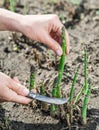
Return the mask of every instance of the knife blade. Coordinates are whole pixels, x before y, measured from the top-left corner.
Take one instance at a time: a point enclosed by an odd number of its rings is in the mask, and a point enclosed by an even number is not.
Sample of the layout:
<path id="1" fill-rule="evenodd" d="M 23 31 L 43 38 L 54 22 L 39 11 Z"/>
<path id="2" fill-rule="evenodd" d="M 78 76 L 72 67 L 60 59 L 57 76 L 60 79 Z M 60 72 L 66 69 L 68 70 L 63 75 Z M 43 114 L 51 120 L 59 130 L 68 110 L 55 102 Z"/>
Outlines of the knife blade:
<path id="1" fill-rule="evenodd" d="M 29 92 L 29 93 L 28 97 L 34 99 L 45 102 L 51 104 L 61 105 L 67 103 L 69 99 L 70 98 L 59 98 L 49 97 L 41 95 L 40 95 L 37 93 Z"/>

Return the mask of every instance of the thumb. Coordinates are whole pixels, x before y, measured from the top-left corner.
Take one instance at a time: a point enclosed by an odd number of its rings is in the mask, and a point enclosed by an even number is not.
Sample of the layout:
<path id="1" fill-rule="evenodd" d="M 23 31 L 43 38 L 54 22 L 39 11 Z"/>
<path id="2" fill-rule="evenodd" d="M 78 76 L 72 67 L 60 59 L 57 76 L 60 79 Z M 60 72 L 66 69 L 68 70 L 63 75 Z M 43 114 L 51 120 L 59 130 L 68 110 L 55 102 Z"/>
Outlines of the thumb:
<path id="1" fill-rule="evenodd" d="M 59 43 L 52 38 L 49 34 L 45 33 L 44 38 L 45 36 L 44 43 L 51 49 L 59 56 L 63 55 L 62 54 L 62 49 Z"/>

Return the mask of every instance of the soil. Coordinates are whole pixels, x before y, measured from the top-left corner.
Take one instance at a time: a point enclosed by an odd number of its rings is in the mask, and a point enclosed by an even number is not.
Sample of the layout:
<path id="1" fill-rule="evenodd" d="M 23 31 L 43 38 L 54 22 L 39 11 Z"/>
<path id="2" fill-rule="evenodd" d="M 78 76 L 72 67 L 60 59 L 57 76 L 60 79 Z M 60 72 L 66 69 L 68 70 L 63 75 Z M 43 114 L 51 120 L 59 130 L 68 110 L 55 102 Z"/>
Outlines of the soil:
<path id="1" fill-rule="evenodd" d="M 91 80 L 91 85 L 93 89 L 91 95 L 90 101 L 88 105 L 88 122 L 86 126 L 82 126 L 80 123 L 74 124 L 69 128 L 67 127 L 66 122 L 58 118 L 55 118 L 50 115 L 48 111 L 42 111 L 40 105 L 38 105 L 37 101 L 34 101 L 35 105 L 34 106 L 28 105 L 22 105 L 15 103 L 0 103 L 0 129 L 15 130 L 74 130 L 99 130 L 99 1 L 95 0 L 84 0 L 78 5 L 74 5 L 71 3 L 64 0 L 54 3 L 51 1 L 46 0 L 46 1 L 39 0 L 35 1 L 29 0 L 25 1 L 25 0 L 20 1 L 16 6 L 16 12 L 26 13 L 31 14 L 41 14 L 54 13 L 58 14 L 60 18 L 64 17 L 63 23 L 66 27 L 69 33 L 70 39 L 70 53 L 66 59 L 65 69 L 62 82 L 61 88 L 63 95 L 67 97 L 69 92 L 75 70 L 78 64 L 83 64 L 82 58 L 83 56 L 83 49 L 85 45 L 87 46 L 88 56 L 88 69 L 89 77 Z M 12 33 L 8 32 L 0 32 L 0 70 L 6 74 L 12 77 L 17 76 L 23 85 L 29 87 L 29 83 L 30 69 L 32 65 L 35 69 L 36 77 L 36 84 L 39 90 L 40 83 L 43 82 L 46 87 L 48 96 L 50 95 L 52 88 L 53 84 L 53 80 L 57 75 L 58 66 L 56 64 L 57 58 L 55 54 L 44 45 L 34 41 L 31 41 L 23 36 L 22 34 L 18 34 L 17 39 L 16 37 L 15 42 L 12 37 Z M 77 91 L 82 87 L 84 78 L 83 77 L 83 68 L 81 65 L 79 72 L 79 77 L 77 81 L 76 90 Z"/>

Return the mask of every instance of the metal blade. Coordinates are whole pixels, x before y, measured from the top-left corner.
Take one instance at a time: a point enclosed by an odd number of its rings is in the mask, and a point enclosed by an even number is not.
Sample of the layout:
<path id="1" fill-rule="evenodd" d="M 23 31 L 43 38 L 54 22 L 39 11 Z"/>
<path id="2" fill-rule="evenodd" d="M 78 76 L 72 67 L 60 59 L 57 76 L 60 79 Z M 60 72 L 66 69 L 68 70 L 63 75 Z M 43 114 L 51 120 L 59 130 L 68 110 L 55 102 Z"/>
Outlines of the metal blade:
<path id="1" fill-rule="evenodd" d="M 30 98 L 34 99 L 45 102 L 51 104 L 55 104 L 60 105 L 64 104 L 68 102 L 69 98 L 58 98 L 48 97 L 41 95 L 31 92 L 30 92 L 28 96 Z"/>

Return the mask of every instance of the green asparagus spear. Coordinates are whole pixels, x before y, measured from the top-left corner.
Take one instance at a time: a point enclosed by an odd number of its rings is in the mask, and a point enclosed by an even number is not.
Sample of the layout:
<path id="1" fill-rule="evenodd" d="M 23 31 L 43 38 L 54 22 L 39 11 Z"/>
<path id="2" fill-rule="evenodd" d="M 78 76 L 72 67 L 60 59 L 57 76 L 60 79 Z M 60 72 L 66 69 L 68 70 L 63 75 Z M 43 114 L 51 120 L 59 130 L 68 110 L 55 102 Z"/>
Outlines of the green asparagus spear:
<path id="1" fill-rule="evenodd" d="M 57 97 L 57 88 L 55 87 L 53 87 L 52 93 L 52 97 Z M 53 103 L 51 106 L 51 112 L 55 111 L 56 109 L 56 107 Z"/>
<path id="2" fill-rule="evenodd" d="M 45 90 L 44 84 L 41 84 L 40 89 L 40 94 L 42 95 L 46 95 Z"/>
<path id="3" fill-rule="evenodd" d="M 72 86 L 70 92 L 70 97 L 69 101 L 71 102 L 73 100 L 74 90 L 74 86 L 75 86 L 78 74 L 78 71 L 80 66 L 78 66 L 75 72 L 75 74 L 73 79 Z"/>
<path id="4" fill-rule="evenodd" d="M 86 93 L 88 88 L 87 75 L 87 52 L 85 47 L 84 52 L 84 92 Z"/>
<path id="5" fill-rule="evenodd" d="M 15 12 L 15 0 L 9 0 L 10 4 L 10 10 L 13 12 Z"/>
<path id="6" fill-rule="evenodd" d="M 30 85 L 29 90 L 32 91 L 30 90 L 34 89 L 34 84 L 35 76 L 33 72 L 31 72 L 30 77 Z"/>
<path id="7" fill-rule="evenodd" d="M 85 47 L 84 52 L 84 62 L 83 60 L 84 68 L 84 83 L 83 87 L 82 87 L 77 95 L 75 100 L 74 103 L 74 104 L 78 102 L 80 100 L 81 96 L 83 93 L 86 94 L 88 88 L 87 75 L 88 75 L 87 70 L 87 52 Z"/>
<path id="8" fill-rule="evenodd" d="M 58 77 L 57 88 L 57 98 L 60 98 L 61 96 L 60 86 L 62 79 L 62 77 L 64 69 L 65 62 L 66 52 L 66 40 L 65 27 L 63 27 L 62 30 L 62 50 L 63 52 L 60 60 L 59 71 Z"/>
<path id="9" fill-rule="evenodd" d="M 84 124 L 84 126 L 87 122 L 87 107 L 89 100 L 91 92 L 91 89 L 89 84 L 88 87 L 86 94 L 84 98 L 82 109 L 82 124 Z"/>

